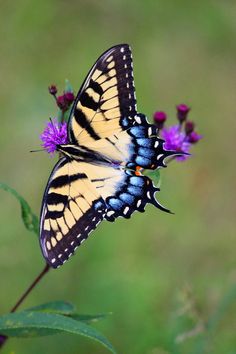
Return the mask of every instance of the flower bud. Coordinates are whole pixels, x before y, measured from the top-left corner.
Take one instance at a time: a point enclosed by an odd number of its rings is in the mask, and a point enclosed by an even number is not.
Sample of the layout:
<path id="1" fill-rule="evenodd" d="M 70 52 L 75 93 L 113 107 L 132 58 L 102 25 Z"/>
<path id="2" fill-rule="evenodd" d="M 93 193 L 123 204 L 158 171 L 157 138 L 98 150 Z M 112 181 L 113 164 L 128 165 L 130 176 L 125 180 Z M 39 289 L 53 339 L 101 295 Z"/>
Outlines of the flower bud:
<path id="1" fill-rule="evenodd" d="M 57 104 L 59 108 L 63 111 L 66 111 L 68 107 L 68 104 L 65 98 L 65 95 L 60 95 L 62 96 L 58 96 L 57 99 Z"/>
<path id="2" fill-rule="evenodd" d="M 186 135 L 187 135 L 191 134 L 194 130 L 195 126 L 195 123 L 191 121 L 186 121 L 185 125 L 185 129 Z"/>
<path id="3" fill-rule="evenodd" d="M 186 106 L 188 105 L 182 104 L 180 104 L 176 107 L 177 111 L 177 117 L 180 123 L 184 122 L 187 118 L 188 112 L 190 111 L 190 107 Z"/>
<path id="4" fill-rule="evenodd" d="M 188 135 L 188 139 L 189 143 L 194 144 L 198 142 L 202 137 L 202 136 L 198 134 L 194 131 L 193 131 Z"/>
<path id="5" fill-rule="evenodd" d="M 153 118 L 155 125 L 160 129 L 162 129 L 164 125 L 165 120 L 166 122 L 167 117 L 166 113 L 162 111 L 158 111 L 154 113 Z"/>
<path id="6" fill-rule="evenodd" d="M 54 96 L 57 94 L 57 89 L 56 85 L 50 85 L 48 88 L 50 94 Z"/>
<path id="7" fill-rule="evenodd" d="M 64 95 L 65 99 L 68 103 L 69 105 L 73 102 L 75 98 L 73 92 L 66 92 Z"/>

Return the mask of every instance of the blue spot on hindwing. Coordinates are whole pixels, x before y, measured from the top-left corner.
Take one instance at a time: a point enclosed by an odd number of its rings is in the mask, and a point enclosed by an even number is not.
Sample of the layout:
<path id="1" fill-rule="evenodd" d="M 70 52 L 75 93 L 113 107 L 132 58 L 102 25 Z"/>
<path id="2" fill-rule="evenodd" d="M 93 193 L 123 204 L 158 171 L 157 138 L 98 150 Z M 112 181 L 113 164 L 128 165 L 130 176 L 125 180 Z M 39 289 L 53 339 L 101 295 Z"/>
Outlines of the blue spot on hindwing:
<path id="1" fill-rule="evenodd" d="M 133 124 L 132 120 L 127 118 L 128 117 L 122 117 L 121 119 L 121 123 L 122 127 L 127 128 L 133 125 Z"/>
<path id="2" fill-rule="evenodd" d="M 153 144 L 153 142 L 151 138 L 137 138 L 136 141 L 138 145 L 144 147 L 148 148 L 152 148 Z"/>
<path id="3" fill-rule="evenodd" d="M 105 208 L 103 207 L 105 207 L 103 202 L 100 200 L 99 200 L 95 202 L 94 206 L 95 210 L 101 210 Z"/>
<path id="4" fill-rule="evenodd" d="M 123 201 L 127 203 L 128 205 L 132 205 L 133 202 L 134 204 L 135 199 L 136 198 L 132 195 L 128 193 L 123 193 L 121 194 L 120 194 L 119 198 Z"/>
<path id="5" fill-rule="evenodd" d="M 142 192 L 142 188 L 136 187 L 131 185 L 127 187 L 128 192 L 129 192 L 135 196 L 142 196 L 143 190 Z"/>
<path id="6" fill-rule="evenodd" d="M 154 151 L 148 148 L 140 147 L 138 151 L 139 154 L 146 157 L 151 157 L 154 153 Z"/>
<path id="7" fill-rule="evenodd" d="M 106 202 L 110 205 L 111 208 L 115 210 L 119 210 L 124 207 L 124 203 L 120 200 L 117 198 L 108 198 L 110 199 Z"/>
<path id="8" fill-rule="evenodd" d="M 143 137 L 145 137 L 145 131 L 146 131 L 145 127 L 139 126 L 136 126 L 132 127 L 129 131 L 131 134 L 132 135 L 138 138 Z"/>
<path id="9" fill-rule="evenodd" d="M 136 176 L 132 176 L 130 179 L 130 182 L 132 185 L 142 187 L 145 183 L 143 178 L 141 177 Z"/>
<path id="10" fill-rule="evenodd" d="M 151 162 L 151 160 L 145 157 L 141 156 L 137 156 L 136 158 L 136 162 L 138 166 L 139 165 L 143 167 L 150 166 Z"/>

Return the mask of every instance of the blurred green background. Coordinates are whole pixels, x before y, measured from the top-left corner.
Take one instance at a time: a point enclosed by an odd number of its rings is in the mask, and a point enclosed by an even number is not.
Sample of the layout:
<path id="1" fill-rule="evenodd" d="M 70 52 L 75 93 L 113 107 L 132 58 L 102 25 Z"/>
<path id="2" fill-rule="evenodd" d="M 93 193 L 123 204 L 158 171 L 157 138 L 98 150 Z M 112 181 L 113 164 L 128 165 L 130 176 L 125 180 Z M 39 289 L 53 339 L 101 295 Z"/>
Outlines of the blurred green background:
<path id="1" fill-rule="evenodd" d="M 157 197 L 176 214 L 168 215 L 148 206 L 145 214 L 135 214 L 131 220 L 117 220 L 115 224 L 104 222 L 66 265 L 56 271 L 52 270 L 32 293 L 23 305 L 28 307 L 52 300 L 66 300 L 75 303 L 80 313 L 113 312 L 111 316 L 96 324 L 96 328 L 107 336 L 119 353 L 136 354 L 199 353 L 236 354 L 236 302 L 233 296 L 219 323 L 209 335 L 201 326 L 219 309 L 219 303 L 236 284 L 235 247 L 236 242 L 235 223 L 235 180 L 236 80 L 236 1 L 199 0 L 195 2 L 155 0 L 141 1 L 108 0 L 68 1 L 54 0 L 40 1 L 21 0 L 17 1 L 1 1 L 0 22 L 1 49 L 0 64 L 0 93 L 1 115 L 0 141 L 1 161 L 1 179 L 23 195 L 35 211 L 39 214 L 42 195 L 50 172 L 56 160 L 43 153 L 30 154 L 29 150 L 39 148 L 39 136 L 49 116 L 54 116 L 58 109 L 46 90 L 49 83 L 56 83 L 60 89 L 64 89 L 64 79 L 68 78 L 77 91 L 91 66 L 100 54 L 114 44 L 126 42 L 132 46 L 134 61 L 134 71 L 139 111 L 144 112 L 150 117 L 155 110 L 164 110 L 169 114 L 169 124 L 175 123 L 175 104 L 186 103 L 192 107 L 190 118 L 197 122 L 198 130 L 205 137 L 193 150 L 193 157 L 184 163 L 173 162 L 162 174 L 162 190 Z M 0 218 L 1 231 L 0 244 L 0 312 L 6 313 L 44 265 L 38 242 L 34 235 L 25 230 L 20 217 L 18 204 L 11 195 L 1 191 Z M 10 340 L 4 348 L 3 353 L 107 353 L 106 349 L 95 343 L 81 337 L 61 335 L 36 339 Z"/>

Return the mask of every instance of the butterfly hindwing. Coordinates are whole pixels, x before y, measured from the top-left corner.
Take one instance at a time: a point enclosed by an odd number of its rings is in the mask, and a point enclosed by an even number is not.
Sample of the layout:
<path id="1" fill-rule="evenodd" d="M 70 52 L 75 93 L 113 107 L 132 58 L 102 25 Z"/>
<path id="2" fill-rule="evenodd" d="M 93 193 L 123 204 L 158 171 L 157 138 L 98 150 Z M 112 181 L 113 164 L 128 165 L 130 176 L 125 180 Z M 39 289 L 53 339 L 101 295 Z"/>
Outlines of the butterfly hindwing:
<path id="1" fill-rule="evenodd" d="M 150 179 L 142 174 L 142 169 L 154 169 L 165 166 L 164 159 L 169 156 L 176 153 L 173 151 L 166 151 L 163 146 L 164 141 L 157 136 L 157 128 L 153 125 L 148 123 L 146 117 L 141 114 L 137 114 L 131 122 L 129 119 L 123 119 L 124 131 L 113 135 L 108 138 L 99 140 L 92 143 L 87 144 L 87 147 L 108 157 L 112 162 L 106 166 L 99 167 L 90 166 L 88 172 L 85 165 L 83 169 L 91 180 L 95 182 L 95 186 L 105 201 L 107 206 L 106 219 L 113 222 L 117 217 L 122 216 L 126 218 L 130 217 L 134 211 L 144 211 L 146 204 L 150 203 L 162 210 L 169 211 L 156 201 L 155 194 L 159 189 L 155 187 Z"/>
<path id="2" fill-rule="evenodd" d="M 99 222 L 103 220 L 106 208 L 104 201 L 97 192 L 86 175 L 81 169 L 78 162 L 74 161 L 70 161 L 66 158 L 62 158 L 55 167 L 49 179 L 43 200 L 43 204 L 41 212 L 40 235 L 40 241 L 43 254 L 47 261 L 52 267 L 56 268 L 62 264 L 73 254 L 75 249 L 87 238 L 89 233 L 97 226 Z"/>
<path id="3" fill-rule="evenodd" d="M 122 117 L 133 117 L 136 113 L 136 104 L 135 91 L 133 79 L 132 56 L 130 48 L 127 44 L 114 46 L 107 51 L 99 58 L 90 71 L 76 98 L 69 120 L 69 134 L 71 142 L 75 144 L 82 144 L 101 139 L 122 131 L 121 120 Z"/>
<path id="4" fill-rule="evenodd" d="M 122 118 L 121 123 L 123 130 L 106 138 L 87 143 L 86 147 L 103 155 L 109 158 L 112 164 L 120 164 L 127 169 L 131 169 L 135 171 L 137 166 L 146 169 L 154 170 L 160 167 L 165 167 L 164 158 L 177 153 L 174 151 L 169 151 L 164 149 L 164 141 L 158 137 L 158 130 L 156 126 L 148 123 L 145 115 L 138 113 L 132 119 L 128 118 Z"/>

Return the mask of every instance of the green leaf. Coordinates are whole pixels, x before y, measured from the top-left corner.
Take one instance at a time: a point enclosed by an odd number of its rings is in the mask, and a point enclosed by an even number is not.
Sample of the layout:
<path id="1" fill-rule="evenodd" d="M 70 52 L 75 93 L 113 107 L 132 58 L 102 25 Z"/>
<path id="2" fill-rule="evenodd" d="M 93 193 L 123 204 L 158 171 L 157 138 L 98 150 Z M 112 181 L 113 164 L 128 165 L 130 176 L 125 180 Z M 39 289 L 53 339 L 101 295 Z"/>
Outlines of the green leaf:
<path id="1" fill-rule="evenodd" d="M 113 353 L 115 353 L 115 350 L 107 339 L 95 329 L 82 322 L 77 321 L 69 317 L 51 313 L 46 313 L 34 311 L 24 311 L 17 313 L 11 313 L 4 315 L 0 317 L 0 333 L 7 336 L 12 337 L 33 337 L 49 335 L 59 333 L 65 333 L 76 334 L 87 337 L 96 341 L 103 345 Z"/>
<path id="2" fill-rule="evenodd" d="M 154 183 L 154 185 L 158 188 L 160 188 L 161 184 L 161 177 L 160 170 L 158 169 L 156 170 L 145 170 L 144 169 L 143 174 L 151 178 Z"/>
<path id="3" fill-rule="evenodd" d="M 29 205 L 25 199 L 12 188 L 6 184 L 4 183 L 0 183 L 0 189 L 2 189 L 10 193 L 15 196 L 20 203 L 21 209 L 21 214 L 23 222 L 26 228 L 30 231 L 33 231 L 38 237 L 39 223 L 38 218 L 32 211 Z"/>
<path id="4" fill-rule="evenodd" d="M 69 92 L 73 93 L 73 88 L 68 79 L 66 79 L 65 82 L 65 92 Z"/>
<path id="5" fill-rule="evenodd" d="M 88 315 L 84 314 L 85 315 L 79 314 L 74 314 L 68 315 L 75 320 L 85 322 L 85 323 L 96 322 L 99 320 L 109 316 L 112 313 L 107 313 L 105 314 Z"/>
<path id="6" fill-rule="evenodd" d="M 41 312 L 52 313 L 69 316 L 75 320 L 85 322 L 85 323 L 96 322 L 100 319 L 102 319 L 110 315 L 111 315 L 111 313 L 99 314 L 92 315 L 84 314 L 80 314 L 76 313 L 76 309 L 74 305 L 70 303 L 62 301 L 56 301 L 47 303 L 38 306 L 32 307 L 25 310 L 23 311 L 37 311 Z"/>
<path id="7" fill-rule="evenodd" d="M 75 313 L 75 309 L 76 310 L 74 305 L 70 303 L 62 301 L 53 301 L 55 302 L 51 302 L 39 305 L 39 306 L 32 307 L 24 311 L 37 311 L 51 313 L 55 313 L 63 315 L 70 315 Z"/>

